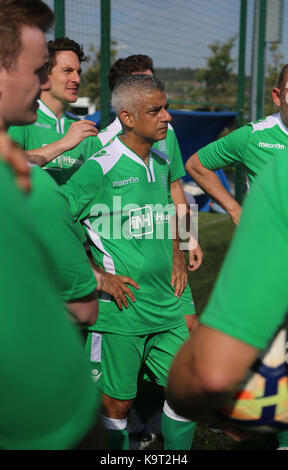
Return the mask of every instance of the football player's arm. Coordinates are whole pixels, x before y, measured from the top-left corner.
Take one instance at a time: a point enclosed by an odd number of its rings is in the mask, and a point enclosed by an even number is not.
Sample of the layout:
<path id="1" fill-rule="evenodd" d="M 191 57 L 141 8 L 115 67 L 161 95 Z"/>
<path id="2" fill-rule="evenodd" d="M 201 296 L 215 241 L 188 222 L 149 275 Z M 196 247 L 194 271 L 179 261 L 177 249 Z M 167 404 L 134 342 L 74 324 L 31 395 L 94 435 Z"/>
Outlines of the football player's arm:
<path id="1" fill-rule="evenodd" d="M 88 295 L 82 297 L 78 299 L 74 299 L 70 301 L 66 304 L 69 310 L 73 316 L 75 321 L 82 326 L 92 326 L 96 322 L 98 314 L 98 296 L 96 288 Z"/>
<path id="2" fill-rule="evenodd" d="M 27 154 L 29 158 L 31 163 L 34 163 L 40 166 L 43 166 L 48 163 L 55 158 L 67 151 L 72 149 L 82 142 L 83 139 L 93 136 L 97 136 L 98 132 L 96 125 L 93 121 L 85 120 L 80 120 L 74 122 L 69 129 L 62 139 L 46 145 L 40 148 L 34 149 L 27 151 Z"/>
<path id="3" fill-rule="evenodd" d="M 185 343 L 178 353 L 171 366 L 167 390 L 168 402 L 177 414 L 194 420 L 207 422 L 219 426 L 225 426 L 224 419 L 217 414 L 217 410 L 223 405 L 236 386 L 243 378 L 257 357 L 258 349 L 220 331 L 200 324 L 197 329 L 191 334 L 191 338 Z"/>
<path id="4" fill-rule="evenodd" d="M 211 170 L 205 167 L 200 160 L 197 151 L 187 161 L 185 167 L 186 170 L 189 174 L 204 191 L 222 207 L 225 209 L 230 216 L 233 222 L 238 226 L 240 218 L 241 212 L 241 207 L 239 204 L 225 188 L 220 181 L 220 180 L 213 170 Z"/>
<path id="5" fill-rule="evenodd" d="M 169 211 L 171 227 L 172 242 L 173 254 L 173 259 L 171 281 L 174 291 L 175 296 L 180 298 L 182 294 L 186 287 L 188 278 L 185 257 L 184 252 L 180 248 L 180 243 L 178 229 L 178 221 L 177 214 L 173 200 L 171 194 L 171 185 L 170 190 L 168 195 Z"/>
<path id="6" fill-rule="evenodd" d="M 203 258 L 203 254 L 202 250 L 198 241 L 194 239 L 191 233 L 190 222 L 190 212 L 185 196 L 184 192 L 178 179 L 171 183 L 171 194 L 176 210 L 178 218 L 178 222 L 180 225 L 184 224 L 188 232 L 190 232 L 190 239 L 188 247 L 189 253 L 189 258 L 188 271 L 195 271 L 201 266 Z"/>
<path id="7" fill-rule="evenodd" d="M 172 272 L 171 283 L 174 289 L 175 296 L 180 298 L 182 294 L 186 287 L 188 278 L 187 274 L 185 256 L 184 252 L 180 249 L 179 242 L 179 238 L 177 232 L 174 239 L 173 237 L 173 263 Z"/>
<path id="8" fill-rule="evenodd" d="M 100 197 L 103 180 L 103 173 L 99 164 L 93 159 L 88 159 L 72 176 L 66 183 L 61 186 L 61 189 L 68 200 L 74 222 L 81 219 L 81 218 L 89 216 L 90 210 L 92 209 L 93 201 Z"/>

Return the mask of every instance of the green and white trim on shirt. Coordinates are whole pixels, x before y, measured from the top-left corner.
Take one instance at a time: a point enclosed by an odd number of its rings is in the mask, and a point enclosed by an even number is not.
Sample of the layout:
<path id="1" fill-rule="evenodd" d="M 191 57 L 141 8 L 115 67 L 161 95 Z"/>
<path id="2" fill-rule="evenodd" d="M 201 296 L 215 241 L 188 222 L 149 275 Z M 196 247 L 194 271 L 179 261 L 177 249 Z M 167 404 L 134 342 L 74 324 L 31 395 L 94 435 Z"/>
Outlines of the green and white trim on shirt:
<path id="1" fill-rule="evenodd" d="M 168 123 L 168 129 L 166 138 L 160 141 L 154 143 L 152 148 L 156 149 L 168 158 L 170 162 L 171 182 L 172 182 L 185 176 L 185 171 L 180 149 L 176 135 L 174 130 L 172 126 Z M 120 120 L 116 117 L 114 121 L 107 127 L 100 132 L 96 138 L 98 142 L 99 149 L 105 146 L 113 141 L 116 136 L 122 133 L 122 128 Z"/>
<path id="2" fill-rule="evenodd" d="M 44 146 L 50 144 L 63 138 L 73 123 L 80 120 L 79 117 L 65 111 L 59 119 L 56 116 L 43 101 L 39 100 L 39 108 L 37 112 L 37 119 L 33 124 L 25 126 L 14 126 L 10 127 L 9 132 L 10 137 L 26 150 L 33 150 Z M 91 137 L 87 137 L 74 148 L 69 150 L 55 158 L 43 167 L 54 178 L 58 184 L 62 184 L 70 178 L 74 172 L 78 170 L 85 160 L 95 153 L 98 149 L 97 142 Z"/>
<path id="3" fill-rule="evenodd" d="M 184 321 L 183 310 L 171 284 L 172 261 L 171 216 L 171 211 L 175 211 L 170 194 L 170 175 L 168 162 L 152 150 L 150 154 L 148 165 L 116 136 L 114 141 L 88 160 L 63 187 L 70 204 L 74 220 L 81 220 L 85 225 L 91 244 L 91 251 L 96 265 L 100 266 L 110 273 L 131 277 L 140 285 L 140 291 L 130 287 L 136 299 L 135 304 L 128 299 L 129 308 L 120 311 L 113 299 L 102 296 L 99 303 L 99 318 L 93 329 L 97 330 L 130 335 L 152 333 L 181 325 Z"/>
<path id="4" fill-rule="evenodd" d="M 205 167 L 213 171 L 228 166 L 238 164 L 243 164 L 246 170 L 249 185 L 253 183 L 259 172 L 267 162 L 283 153 L 287 153 L 288 147 L 288 130 L 283 123 L 281 119 L 280 113 L 278 113 L 248 124 L 236 130 L 224 137 L 216 141 L 209 144 L 198 151 L 198 155 L 201 162 Z"/>

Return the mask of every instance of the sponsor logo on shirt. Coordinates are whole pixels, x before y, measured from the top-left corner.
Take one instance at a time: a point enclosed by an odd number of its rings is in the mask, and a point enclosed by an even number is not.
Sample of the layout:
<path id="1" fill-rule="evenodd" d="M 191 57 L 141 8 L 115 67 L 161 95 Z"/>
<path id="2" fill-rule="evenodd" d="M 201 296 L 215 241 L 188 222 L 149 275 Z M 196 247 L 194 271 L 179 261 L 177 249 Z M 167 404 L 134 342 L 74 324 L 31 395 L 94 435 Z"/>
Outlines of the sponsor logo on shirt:
<path id="1" fill-rule="evenodd" d="M 158 224 L 162 223 L 167 222 L 170 220 L 170 216 L 169 213 L 165 213 L 161 212 L 159 214 L 159 212 L 154 215 L 155 219 L 155 222 Z"/>
<path id="2" fill-rule="evenodd" d="M 258 145 L 261 148 L 266 148 L 277 149 L 281 150 L 285 149 L 285 145 L 278 143 L 271 143 L 263 142 L 259 142 Z"/>
<path id="3" fill-rule="evenodd" d="M 113 187 L 121 187 L 131 183 L 139 183 L 139 179 L 140 178 L 131 176 L 130 178 L 124 180 L 114 181 L 113 183 Z"/>
<path id="4" fill-rule="evenodd" d="M 45 123 L 41 123 L 36 121 L 34 124 L 35 126 L 48 129 L 51 129 L 51 125 Z"/>
<path id="5" fill-rule="evenodd" d="M 149 234 L 153 233 L 153 215 L 151 206 L 143 206 L 143 207 L 130 210 L 129 213 L 129 222 L 130 234 L 135 237 Z"/>
<path id="6" fill-rule="evenodd" d="M 52 160 L 52 163 L 60 165 L 62 167 L 63 165 L 72 166 L 72 165 L 81 166 L 83 162 L 81 159 L 76 159 L 69 156 L 62 155 Z"/>
<path id="7" fill-rule="evenodd" d="M 178 212 L 182 218 L 177 220 L 175 216 L 176 213 L 174 204 L 168 202 L 164 205 L 160 203 L 152 204 L 140 205 L 133 203 L 128 203 L 124 204 L 120 195 L 113 196 L 113 204 L 96 203 L 91 207 L 90 212 L 91 223 L 87 226 L 89 230 L 89 234 L 95 233 L 97 236 L 107 240 L 111 239 L 116 240 L 125 239 L 130 240 L 137 237 L 142 238 L 167 239 L 174 239 L 178 233 L 180 239 L 185 240 L 183 245 L 185 250 L 193 244 L 193 248 L 187 249 L 195 249 L 194 241 L 198 241 L 198 204 L 190 205 L 190 216 L 187 212 L 187 204 L 178 204 Z M 187 219 L 188 215 L 189 221 Z"/>

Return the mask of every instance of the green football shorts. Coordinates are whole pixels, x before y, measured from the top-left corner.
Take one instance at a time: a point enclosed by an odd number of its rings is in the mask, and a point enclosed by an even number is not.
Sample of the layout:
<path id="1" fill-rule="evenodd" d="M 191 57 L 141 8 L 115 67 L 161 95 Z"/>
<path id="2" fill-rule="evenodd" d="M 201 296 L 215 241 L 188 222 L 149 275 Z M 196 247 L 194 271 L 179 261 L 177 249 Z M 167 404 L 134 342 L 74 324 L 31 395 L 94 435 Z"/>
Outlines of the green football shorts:
<path id="1" fill-rule="evenodd" d="M 191 289 L 188 283 L 187 283 L 186 287 L 181 296 L 179 300 L 184 316 L 185 315 L 197 314 L 196 313 L 195 307 L 192 295 Z"/>
<path id="2" fill-rule="evenodd" d="M 102 391 L 109 396 L 118 399 L 127 400 L 135 398 L 137 394 L 137 384 L 140 379 L 149 377 L 149 380 L 153 381 L 159 385 L 165 387 L 167 383 L 169 369 L 172 361 L 181 346 L 189 337 L 189 334 L 186 323 L 176 328 L 162 332 L 149 334 L 138 336 L 126 336 L 110 333 L 102 333 L 89 331 L 85 349 L 90 358 L 92 375 L 94 380 Z"/>

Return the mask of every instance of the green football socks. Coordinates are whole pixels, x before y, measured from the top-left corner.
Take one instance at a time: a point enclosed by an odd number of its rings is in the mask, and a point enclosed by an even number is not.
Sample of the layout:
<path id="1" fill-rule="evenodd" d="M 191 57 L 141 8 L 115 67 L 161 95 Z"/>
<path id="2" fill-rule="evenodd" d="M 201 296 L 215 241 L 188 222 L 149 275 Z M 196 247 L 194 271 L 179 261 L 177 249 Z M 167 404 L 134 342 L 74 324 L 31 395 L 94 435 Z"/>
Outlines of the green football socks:
<path id="1" fill-rule="evenodd" d="M 164 450 L 190 450 L 191 448 L 194 435 L 195 431 L 196 423 L 192 421 L 188 420 L 177 415 L 169 406 L 165 401 L 161 421 L 161 426 L 162 434 L 164 442 Z"/>

